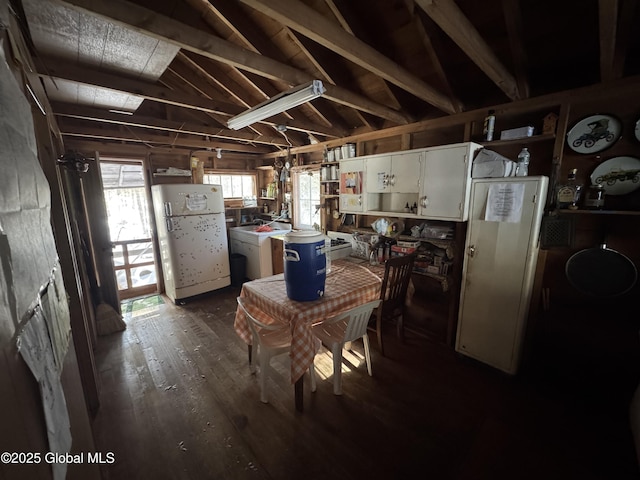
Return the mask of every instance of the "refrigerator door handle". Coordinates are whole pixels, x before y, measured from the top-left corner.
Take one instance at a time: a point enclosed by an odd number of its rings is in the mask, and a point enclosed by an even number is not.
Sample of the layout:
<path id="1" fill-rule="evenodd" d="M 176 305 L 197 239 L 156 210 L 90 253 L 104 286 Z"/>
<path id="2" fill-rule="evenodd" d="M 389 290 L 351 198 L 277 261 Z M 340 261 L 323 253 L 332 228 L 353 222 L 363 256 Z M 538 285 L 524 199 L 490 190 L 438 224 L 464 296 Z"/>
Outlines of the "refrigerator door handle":
<path id="1" fill-rule="evenodd" d="M 172 218 L 165 218 L 166 226 L 168 232 L 172 232 L 173 230 L 173 223 Z"/>
<path id="2" fill-rule="evenodd" d="M 171 202 L 164 202 L 164 206 L 165 216 L 169 217 L 172 216 L 172 209 Z"/>

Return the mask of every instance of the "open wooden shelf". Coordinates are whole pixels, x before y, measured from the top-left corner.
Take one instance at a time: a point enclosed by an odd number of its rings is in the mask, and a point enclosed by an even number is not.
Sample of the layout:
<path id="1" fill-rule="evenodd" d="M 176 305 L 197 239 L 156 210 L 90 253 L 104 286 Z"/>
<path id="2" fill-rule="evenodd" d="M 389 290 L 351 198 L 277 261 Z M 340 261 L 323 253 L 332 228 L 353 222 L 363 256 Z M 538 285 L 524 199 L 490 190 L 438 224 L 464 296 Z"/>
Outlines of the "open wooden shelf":
<path id="1" fill-rule="evenodd" d="M 523 137 L 515 139 L 501 140 L 485 141 L 481 141 L 477 143 L 486 146 L 497 146 L 518 145 L 526 143 L 535 143 L 544 141 L 553 140 L 556 138 L 556 134 L 541 134 L 528 137 Z"/>

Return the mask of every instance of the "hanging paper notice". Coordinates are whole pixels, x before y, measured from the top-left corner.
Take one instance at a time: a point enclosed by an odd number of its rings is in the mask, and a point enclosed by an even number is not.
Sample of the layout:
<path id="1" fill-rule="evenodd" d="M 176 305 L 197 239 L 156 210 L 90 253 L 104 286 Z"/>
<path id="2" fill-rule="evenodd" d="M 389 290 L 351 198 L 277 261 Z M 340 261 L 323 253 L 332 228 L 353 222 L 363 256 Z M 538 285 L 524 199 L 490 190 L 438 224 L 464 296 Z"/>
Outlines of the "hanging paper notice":
<path id="1" fill-rule="evenodd" d="M 194 193 L 186 195 L 186 205 L 188 210 L 193 211 L 200 211 L 206 209 L 207 205 L 207 196 L 203 194 Z"/>
<path id="2" fill-rule="evenodd" d="M 363 177 L 363 172 L 347 172 L 345 173 L 341 173 L 340 189 L 340 193 L 351 194 L 361 194 L 362 189 Z"/>
<path id="3" fill-rule="evenodd" d="M 525 186 L 523 183 L 497 183 L 491 185 L 489 189 L 485 217 L 485 221 L 491 221 L 517 223 L 520 222 L 522 211 Z"/>

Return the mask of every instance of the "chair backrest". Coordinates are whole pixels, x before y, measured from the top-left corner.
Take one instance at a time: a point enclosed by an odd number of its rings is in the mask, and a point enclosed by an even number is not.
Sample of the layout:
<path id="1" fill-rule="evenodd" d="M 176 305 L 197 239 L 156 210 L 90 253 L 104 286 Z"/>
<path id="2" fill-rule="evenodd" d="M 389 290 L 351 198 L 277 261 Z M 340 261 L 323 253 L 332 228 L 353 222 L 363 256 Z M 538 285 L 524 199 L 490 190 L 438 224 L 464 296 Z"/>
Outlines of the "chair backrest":
<path id="1" fill-rule="evenodd" d="M 381 294 L 380 298 L 382 302 L 381 309 L 385 315 L 390 312 L 403 307 L 416 256 L 416 254 L 394 257 L 387 260 L 385 264 L 385 272 L 381 288 Z"/>
<path id="2" fill-rule="evenodd" d="M 328 321 L 334 323 L 335 322 L 346 319 L 347 324 L 344 336 L 344 340 L 345 342 L 357 340 L 366 334 L 368 324 L 373 310 L 375 308 L 381 303 L 379 299 L 359 306 L 345 312 Z"/>
<path id="3" fill-rule="evenodd" d="M 247 319 L 248 324 L 253 337 L 259 341 L 258 329 L 271 330 L 279 330 L 284 327 L 281 325 L 266 324 L 262 322 L 249 313 L 246 303 L 245 299 L 237 296 L 237 303 L 242 309 Z"/>

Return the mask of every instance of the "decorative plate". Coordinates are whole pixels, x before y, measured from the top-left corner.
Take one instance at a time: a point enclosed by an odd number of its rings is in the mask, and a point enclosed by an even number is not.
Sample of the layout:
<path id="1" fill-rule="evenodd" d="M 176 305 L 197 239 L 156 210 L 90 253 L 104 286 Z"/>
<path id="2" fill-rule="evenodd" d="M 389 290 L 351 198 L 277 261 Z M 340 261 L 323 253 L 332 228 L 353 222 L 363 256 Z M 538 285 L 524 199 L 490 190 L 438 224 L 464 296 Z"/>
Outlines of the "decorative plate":
<path id="1" fill-rule="evenodd" d="M 602 184 L 607 195 L 623 195 L 634 191 L 640 187 L 640 159 L 628 156 L 621 156 L 612 158 L 598 165 L 593 172 L 590 177 L 592 184 Z"/>
<path id="2" fill-rule="evenodd" d="M 591 115 L 577 122 L 567 133 L 567 142 L 570 148 L 578 153 L 586 154 L 599 152 L 613 145 L 620 137 L 622 130 L 622 125 L 619 119 L 611 115 Z"/>

